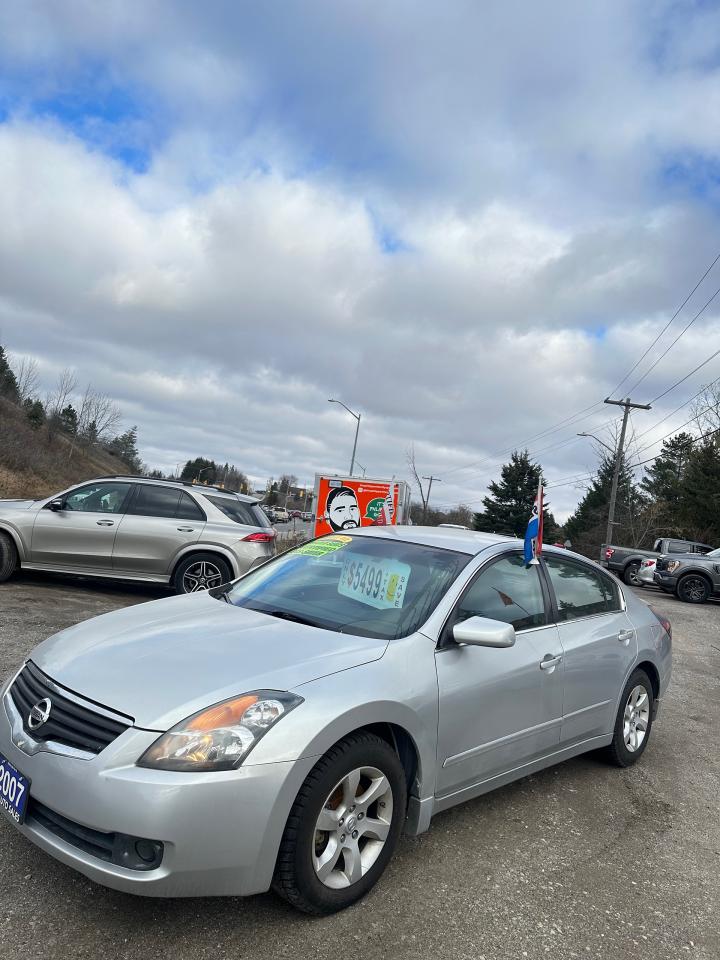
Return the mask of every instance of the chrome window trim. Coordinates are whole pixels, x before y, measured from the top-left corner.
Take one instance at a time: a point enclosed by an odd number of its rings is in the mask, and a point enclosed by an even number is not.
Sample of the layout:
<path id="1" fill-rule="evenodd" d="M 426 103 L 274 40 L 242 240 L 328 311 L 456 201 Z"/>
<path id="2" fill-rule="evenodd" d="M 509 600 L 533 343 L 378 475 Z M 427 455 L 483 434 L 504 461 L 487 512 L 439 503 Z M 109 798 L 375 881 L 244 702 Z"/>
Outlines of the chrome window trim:
<path id="1" fill-rule="evenodd" d="M 619 581 L 614 578 L 606 570 L 575 555 L 565 558 L 570 562 L 585 568 L 594 574 L 611 582 L 611 584 L 617 591 L 620 601 L 619 609 L 590 614 L 563 620 L 558 619 L 555 624 L 559 627 L 563 624 L 612 615 L 627 611 L 627 603 L 624 592 Z M 541 557 L 547 566 L 547 558 L 552 557 L 562 561 L 564 557 L 559 553 L 553 552 Z M 548 566 L 547 578 L 556 603 L 557 597 Z"/>

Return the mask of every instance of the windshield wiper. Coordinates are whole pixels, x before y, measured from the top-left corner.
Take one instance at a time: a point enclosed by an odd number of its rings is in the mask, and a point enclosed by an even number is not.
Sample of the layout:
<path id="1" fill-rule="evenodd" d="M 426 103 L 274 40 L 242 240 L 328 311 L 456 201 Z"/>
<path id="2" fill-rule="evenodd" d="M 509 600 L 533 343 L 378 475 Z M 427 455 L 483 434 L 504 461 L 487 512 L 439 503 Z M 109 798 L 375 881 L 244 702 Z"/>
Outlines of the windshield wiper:
<path id="1" fill-rule="evenodd" d="M 297 623 L 314 627 L 319 627 L 318 623 L 307 618 L 297 615 L 293 613 L 281 610 L 262 610 L 257 612 L 267 613 L 267 615 Z"/>

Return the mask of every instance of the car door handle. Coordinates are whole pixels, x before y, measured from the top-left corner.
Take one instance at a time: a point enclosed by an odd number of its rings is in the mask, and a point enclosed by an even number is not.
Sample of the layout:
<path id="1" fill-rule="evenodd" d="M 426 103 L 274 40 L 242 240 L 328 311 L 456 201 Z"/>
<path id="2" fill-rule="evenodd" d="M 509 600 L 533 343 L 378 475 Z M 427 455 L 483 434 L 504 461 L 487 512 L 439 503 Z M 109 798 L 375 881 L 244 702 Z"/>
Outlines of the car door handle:
<path id="1" fill-rule="evenodd" d="M 177 530 L 181 532 L 193 532 L 195 528 L 189 527 L 178 527 Z"/>
<path id="2" fill-rule="evenodd" d="M 562 655 L 551 656 L 549 653 L 539 664 L 541 670 L 551 670 L 553 669 L 562 662 Z"/>
<path id="3" fill-rule="evenodd" d="M 627 630 L 622 630 L 618 633 L 617 638 L 619 642 L 623 643 L 627 643 L 635 636 L 635 631 L 631 629 Z"/>
<path id="4" fill-rule="evenodd" d="M 114 521 L 108 520 L 100 520 L 96 521 L 97 525 L 104 526 L 110 526 L 114 525 Z"/>

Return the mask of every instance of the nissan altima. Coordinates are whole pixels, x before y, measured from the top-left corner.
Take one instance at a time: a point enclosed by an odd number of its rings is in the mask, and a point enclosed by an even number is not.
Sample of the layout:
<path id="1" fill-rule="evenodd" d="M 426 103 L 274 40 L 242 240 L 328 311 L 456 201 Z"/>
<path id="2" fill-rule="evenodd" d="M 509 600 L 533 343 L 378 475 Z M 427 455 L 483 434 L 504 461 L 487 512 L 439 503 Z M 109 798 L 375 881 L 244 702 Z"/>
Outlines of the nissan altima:
<path id="1" fill-rule="evenodd" d="M 450 528 L 377 527 L 319 538 L 274 558 L 230 584 L 109 613 L 59 633 L 39 645 L 0 690 L 0 817 L 48 854 L 108 887 L 151 896 L 250 895 L 273 888 L 296 907 L 316 915 L 344 908 L 365 894 L 383 874 L 403 831 L 414 836 L 428 829 L 434 814 L 557 762 L 600 747 L 619 767 L 634 764 L 644 752 L 671 673 L 671 626 L 596 564 L 565 550 L 546 549 L 540 563 L 526 566 L 517 540 Z"/>

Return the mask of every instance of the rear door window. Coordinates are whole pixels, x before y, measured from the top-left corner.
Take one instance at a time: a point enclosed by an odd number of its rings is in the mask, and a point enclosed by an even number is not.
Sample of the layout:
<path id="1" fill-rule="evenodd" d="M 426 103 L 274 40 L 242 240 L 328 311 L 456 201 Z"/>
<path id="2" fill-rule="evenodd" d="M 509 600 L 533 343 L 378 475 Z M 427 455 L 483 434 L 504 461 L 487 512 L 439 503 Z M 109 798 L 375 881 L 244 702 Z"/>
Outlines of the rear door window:
<path id="1" fill-rule="evenodd" d="M 205 514 L 199 505 L 190 495 L 181 490 L 176 516 L 179 519 L 204 521 L 206 519 Z"/>
<path id="2" fill-rule="evenodd" d="M 175 488 L 152 485 L 140 485 L 133 503 L 128 513 L 142 516 L 175 518 L 181 491 Z"/>
<path id="3" fill-rule="evenodd" d="M 687 553 L 692 552 L 692 545 L 690 541 L 676 540 L 670 540 L 668 543 L 668 553 Z"/>
<path id="4" fill-rule="evenodd" d="M 562 622 L 584 617 L 619 611 L 622 607 L 620 593 L 616 584 L 604 574 L 590 567 L 572 560 L 547 555 L 544 560 L 556 598 L 558 610 L 558 620 Z"/>

